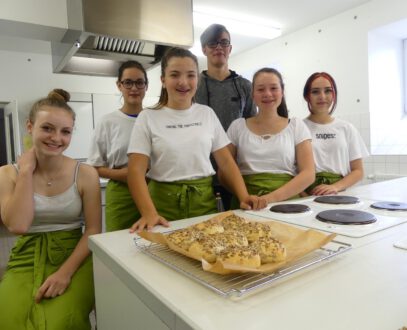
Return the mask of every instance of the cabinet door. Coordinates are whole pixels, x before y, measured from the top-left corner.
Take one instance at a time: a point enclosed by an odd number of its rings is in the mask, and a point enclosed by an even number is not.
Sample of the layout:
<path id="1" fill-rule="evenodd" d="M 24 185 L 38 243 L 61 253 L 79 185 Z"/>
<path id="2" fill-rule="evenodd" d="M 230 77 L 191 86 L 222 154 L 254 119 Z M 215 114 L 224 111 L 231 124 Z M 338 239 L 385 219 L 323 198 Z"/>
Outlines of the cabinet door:
<path id="1" fill-rule="evenodd" d="M 76 116 L 75 125 L 70 145 L 64 154 L 75 159 L 81 159 L 86 160 L 88 156 L 93 129 L 93 115 L 92 102 L 69 102 L 69 104 L 75 112 Z"/>

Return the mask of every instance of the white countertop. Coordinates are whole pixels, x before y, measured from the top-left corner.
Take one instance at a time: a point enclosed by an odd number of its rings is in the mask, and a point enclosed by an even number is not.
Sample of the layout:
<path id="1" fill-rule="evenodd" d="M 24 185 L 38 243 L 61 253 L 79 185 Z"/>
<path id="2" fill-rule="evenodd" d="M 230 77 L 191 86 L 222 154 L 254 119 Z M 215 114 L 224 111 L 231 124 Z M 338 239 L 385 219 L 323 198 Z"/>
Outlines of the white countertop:
<path id="1" fill-rule="evenodd" d="M 100 178 L 99 180 L 100 182 L 100 187 L 102 188 L 106 187 L 107 183 L 108 183 L 109 179 L 104 178 Z"/>
<path id="2" fill-rule="evenodd" d="M 338 236 L 337 240 L 352 244 L 353 248 L 348 252 L 310 269 L 305 270 L 288 277 L 257 293 L 238 299 L 224 298 L 196 282 L 143 254 L 136 249 L 133 241 L 134 235 L 129 234 L 127 230 L 90 236 L 90 246 L 96 258 L 102 261 L 129 289 L 134 291 L 168 328 L 183 328 L 176 325 L 167 310 L 175 314 L 188 326 L 195 329 L 331 329 L 399 329 L 407 325 L 407 251 L 393 246 L 395 242 L 407 238 L 407 224 L 403 224 L 360 238 L 353 238 Z M 367 198 L 407 202 L 407 178 L 403 178 L 354 188 L 345 193 Z M 207 217 L 176 221 L 172 223 L 172 229 L 183 227 Z"/>

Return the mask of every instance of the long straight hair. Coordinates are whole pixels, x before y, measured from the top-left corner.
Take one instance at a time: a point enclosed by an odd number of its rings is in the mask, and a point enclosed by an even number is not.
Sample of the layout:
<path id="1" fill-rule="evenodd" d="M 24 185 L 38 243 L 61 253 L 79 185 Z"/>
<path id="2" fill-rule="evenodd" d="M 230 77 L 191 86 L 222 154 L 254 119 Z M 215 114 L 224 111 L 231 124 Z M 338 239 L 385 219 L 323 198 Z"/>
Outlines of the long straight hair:
<path id="1" fill-rule="evenodd" d="M 195 63 L 197 68 L 197 74 L 198 72 L 198 61 L 196 56 L 188 50 L 183 48 L 177 47 L 172 47 L 167 50 L 162 58 L 161 63 L 161 77 L 165 77 L 165 71 L 168 65 L 170 59 L 175 57 L 179 58 L 183 58 L 187 57 L 192 59 Z M 157 110 L 162 108 L 168 104 L 168 93 L 166 89 L 162 85 L 160 95 L 158 103 L 151 108 Z M 191 101 L 194 102 L 194 99 Z"/>
<path id="2" fill-rule="evenodd" d="M 311 87 L 314 80 L 320 77 L 327 79 L 330 83 L 333 90 L 333 102 L 331 110 L 330 110 L 329 114 L 332 114 L 336 108 L 337 104 L 337 94 L 338 96 L 337 86 L 335 81 L 333 77 L 329 74 L 325 72 L 315 72 L 308 78 L 305 84 L 303 92 L 303 96 L 306 101 L 307 101 L 308 109 L 311 111 L 310 99 Z"/>
<path id="3" fill-rule="evenodd" d="M 139 70 L 143 73 L 145 81 L 145 84 L 148 85 L 148 79 L 146 71 L 142 64 L 138 62 L 133 60 L 129 60 L 121 64 L 121 65 L 118 70 L 118 77 L 117 82 L 119 82 L 120 84 L 124 71 L 129 68 L 135 68 Z"/>
<path id="4" fill-rule="evenodd" d="M 281 73 L 277 70 L 273 68 L 264 67 L 255 72 L 252 79 L 252 90 L 254 90 L 255 81 L 259 74 L 264 73 L 270 73 L 275 75 L 278 77 L 283 94 L 282 100 L 280 105 L 278 106 L 277 111 L 278 115 L 285 118 L 288 118 L 288 111 L 285 99 L 284 92 L 284 84 L 283 79 Z"/>

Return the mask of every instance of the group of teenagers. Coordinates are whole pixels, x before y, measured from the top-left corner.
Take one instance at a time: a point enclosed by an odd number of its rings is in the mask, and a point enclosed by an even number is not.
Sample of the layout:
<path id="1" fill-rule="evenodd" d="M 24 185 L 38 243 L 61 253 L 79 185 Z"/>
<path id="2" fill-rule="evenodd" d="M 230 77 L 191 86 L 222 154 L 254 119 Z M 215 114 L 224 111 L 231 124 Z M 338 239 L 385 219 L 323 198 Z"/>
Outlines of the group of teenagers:
<path id="1" fill-rule="evenodd" d="M 17 163 L 0 167 L 0 218 L 10 232 L 20 235 L 11 253 L 6 272 L 0 282 L 0 329 L 90 329 L 89 314 L 94 307 L 94 291 L 91 259 L 87 243 L 89 235 L 101 232 L 101 203 L 99 177 L 107 178 L 105 218 L 107 231 L 131 228 L 131 232 L 151 229 L 156 225 L 169 226 L 169 221 L 209 214 L 217 212 L 215 192 L 220 194 L 226 209 L 261 209 L 272 203 L 302 196 L 334 194 L 351 186 L 363 177 L 363 159 L 368 153 L 359 133 L 351 124 L 332 116 L 337 104 L 338 91 L 334 79 L 326 72 L 313 73 L 306 81 L 303 94 L 310 113 L 306 119 L 290 118 L 285 99 L 283 78 L 274 68 L 262 68 L 255 73 L 251 82 L 228 68 L 228 59 L 231 52 L 230 34 L 223 25 L 212 24 L 201 35 L 202 50 L 207 58 L 208 69 L 199 74 L 197 57 L 188 50 L 176 47 L 168 48 L 161 61 L 161 93 L 156 106 L 143 109 L 143 101 L 148 85 L 147 74 L 142 65 L 135 61 L 124 62 L 120 67 L 116 84 L 123 97 L 122 108 L 104 116 L 96 126 L 87 165 L 62 154 L 68 147 L 74 130 L 75 114 L 68 104 L 70 94 L 59 88 L 34 104 L 27 121 L 27 129 L 32 138 L 33 147 L 21 155 Z"/>

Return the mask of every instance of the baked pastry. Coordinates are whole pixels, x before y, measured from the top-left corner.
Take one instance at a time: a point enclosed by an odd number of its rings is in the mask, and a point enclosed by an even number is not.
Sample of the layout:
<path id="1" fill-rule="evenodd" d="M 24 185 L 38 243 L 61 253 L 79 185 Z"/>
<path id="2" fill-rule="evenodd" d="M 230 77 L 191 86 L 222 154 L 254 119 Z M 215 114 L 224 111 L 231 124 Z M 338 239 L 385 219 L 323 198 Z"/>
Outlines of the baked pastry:
<path id="1" fill-rule="evenodd" d="M 192 226 L 192 229 L 195 229 L 203 232 L 206 234 L 211 234 L 220 233 L 224 232 L 224 229 L 222 225 L 218 222 L 210 219 L 210 220 L 205 221 Z"/>
<path id="2" fill-rule="evenodd" d="M 191 229 L 192 228 L 184 228 L 186 229 L 181 229 L 168 234 L 167 236 L 167 240 L 169 241 L 180 248 L 187 251 L 193 242 L 194 242 L 201 237 L 203 237 L 203 233 L 199 231 Z"/>
<path id="3" fill-rule="evenodd" d="M 247 222 L 243 227 L 242 229 L 247 238 L 249 242 L 253 242 L 258 240 L 261 238 L 272 238 L 272 231 L 270 226 L 264 223 L 258 222 Z"/>
<path id="4" fill-rule="evenodd" d="M 177 247 L 196 258 L 204 258 L 207 262 L 212 263 L 218 260 L 225 263 L 239 265 L 247 267 L 258 267 L 263 263 L 279 262 L 285 260 L 286 256 L 286 251 L 284 245 L 276 239 L 272 237 L 272 229 L 268 224 L 259 222 L 248 222 L 243 218 L 233 214 L 226 217 L 220 221 L 215 218 L 197 224 L 174 232 L 167 235 L 167 239 L 169 244 Z"/>
<path id="5" fill-rule="evenodd" d="M 285 247 L 282 243 L 275 239 L 262 237 L 259 240 L 252 242 L 250 246 L 257 251 L 260 256 L 262 264 L 267 263 L 271 263 L 284 261 L 286 257 L 286 251 Z"/>
<path id="6" fill-rule="evenodd" d="M 215 262 L 218 254 L 223 250 L 225 249 L 225 246 L 216 240 L 210 239 L 204 238 L 206 239 L 202 239 L 194 241 L 189 247 L 188 252 L 197 257 L 198 257 L 202 258 L 211 263 Z"/>
<path id="7" fill-rule="evenodd" d="M 214 262 L 221 251 L 222 252 L 224 249 L 238 247 L 248 247 L 248 241 L 245 235 L 241 233 L 237 232 L 222 232 L 224 233 L 207 234 L 195 236 L 192 243 L 188 245 L 188 252 L 199 257 L 203 258 L 209 262 Z"/>
<path id="8" fill-rule="evenodd" d="M 222 219 L 221 223 L 225 231 L 241 231 L 244 225 L 248 223 L 245 219 L 234 214 L 229 216 L 228 216 L 223 219 Z"/>
<path id="9" fill-rule="evenodd" d="M 261 259 L 259 255 L 255 250 L 248 246 L 246 247 L 233 247 L 225 249 L 218 254 L 218 260 L 224 263 L 232 264 L 255 268 L 260 267 L 261 263 Z"/>
<path id="10" fill-rule="evenodd" d="M 207 239 L 213 239 L 220 243 L 221 244 L 226 248 L 231 247 L 244 247 L 249 245 L 249 243 L 246 236 L 242 232 L 236 231 L 225 231 L 225 232 L 212 235 L 208 235 Z"/>

